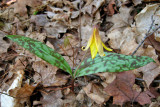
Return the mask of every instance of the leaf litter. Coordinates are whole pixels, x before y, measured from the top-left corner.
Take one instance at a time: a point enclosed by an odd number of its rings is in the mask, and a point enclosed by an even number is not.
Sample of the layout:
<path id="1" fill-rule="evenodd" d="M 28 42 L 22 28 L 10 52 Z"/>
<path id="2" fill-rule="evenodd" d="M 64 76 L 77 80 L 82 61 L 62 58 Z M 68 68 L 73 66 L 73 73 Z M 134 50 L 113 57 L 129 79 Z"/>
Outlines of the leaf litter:
<path id="1" fill-rule="evenodd" d="M 32 0 L 28 1 L 24 0 L 17 0 L 13 2 L 11 0 L 5 1 L 0 2 L 0 33 L 1 45 L 0 52 L 1 56 L 0 63 L 0 69 L 2 73 L 0 78 L 1 84 L 1 92 L 6 93 L 14 83 L 14 82 L 19 75 L 18 72 L 23 70 L 24 75 L 20 85 L 10 90 L 10 96 L 21 97 L 27 97 L 18 100 L 13 98 L 20 106 L 24 106 L 24 104 L 36 106 L 39 105 L 47 107 L 73 107 L 78 106 L 93 107 L 109 105 L 115 104 L 123 106 L 130 102 L 135 106 L 146 105 L 150 107 L 158 106 L 159 102 L 157 95 L 159 89 L 159 85 L 154 87 L 156 79 L 159 79 L 159 44 L 160 40 L 159 31 L 154 32 L 155 29 L 159 27 L 159 12 L 160 12 L 158 0 L 82 0 Z M 110 47 L 116 52 L 127 55 L 131 55 L 148 32 L 149 33 L 155 32 L 146 39 L 144 44 L 139 48 L 135 55 L 142 56 L 148 56 L 154 59 L 156 63 L 151 63 L 135 70 L 121 73 L 100 73 L 83 77 L 77 80 L 75 87 L 75 94 L 70 90 L 71 84 L 70 76 L 59 69 L 43 61 L 39 58 L 4 38 L 4 36 L 8 34 L 21 35 L 38 40 L 46 44 L 61 54 L 74 69 L 82 59 L 85 53 L 81 51 L 79 42 L 81 39 L 81 44 L 85 47 L 92 32 L 93 25 L 99 25 L 101 30 L 100 34 L 103 42 Z M 2 97 L 5 95 L 1 94 L 1 104 L 7 104 Z M 137 84 L 137 80 L 143 84 L 143 86 Z M 106 27 L 108 23 L 112 23 L 110 27 Z M 81 38 L 79 38 L 79 32 L 81 32 Z M 66 43 L 65 37 L 68 38 Z M 37 12 L 37 15 L 32 13 Z M 151 100 L 156 98 L 156 101 Z M 90 56 L 88 52 L 87 57 Z M 154 26 L 151 26 L 152 22 Z M 99 80 L 96 83 L 95 80 Z M 133 102 L 139 102 L 137 104 Z"/>

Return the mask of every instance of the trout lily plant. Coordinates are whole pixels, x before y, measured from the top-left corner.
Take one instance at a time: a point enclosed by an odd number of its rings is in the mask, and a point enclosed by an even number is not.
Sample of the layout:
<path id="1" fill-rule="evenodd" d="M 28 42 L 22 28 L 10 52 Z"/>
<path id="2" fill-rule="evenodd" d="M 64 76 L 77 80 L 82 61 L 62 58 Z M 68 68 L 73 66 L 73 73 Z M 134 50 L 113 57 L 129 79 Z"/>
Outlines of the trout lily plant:
<path id="1" fill-rule="evenodd" d="M 18 35 L 7 35 L 8 38 L 15 42 L 19 45 L 33 53 L 40 58 L 44 60 L 52 65 L 57 67 L 67 72 L 72 76 L 73 80 L 78 77 L 92 74 L 102 72 L 121 72 L 135 69 L 143 66 L 151 62 L 155 62 L 154 61 L 152 58 L 145 56 L 133 56 L 120 54 L 116 53 L 106 52 L 103 51 L 103 46 L 106 50 L 111 51 L 113 50 L 111 49 L 106 47 L 102 41 L 101 40 L 98 29 L 97 27 L 94 27 L 93 33 L 89 40 L 87 45 L 85 49 L 82 50 L 87 50 L 90 46 L 91 54 L 91 58 L 87 58 L 82 61 L 79 65 L 75 71 L 73 71 L 68 63 L 63 57 L 63 56 L 58 53 L 53 49 L 49 47 L 43 43 L 39 41 L 34 40 L 30 38 Z M 99 55 L 96 55 L 98 51 Z"/>

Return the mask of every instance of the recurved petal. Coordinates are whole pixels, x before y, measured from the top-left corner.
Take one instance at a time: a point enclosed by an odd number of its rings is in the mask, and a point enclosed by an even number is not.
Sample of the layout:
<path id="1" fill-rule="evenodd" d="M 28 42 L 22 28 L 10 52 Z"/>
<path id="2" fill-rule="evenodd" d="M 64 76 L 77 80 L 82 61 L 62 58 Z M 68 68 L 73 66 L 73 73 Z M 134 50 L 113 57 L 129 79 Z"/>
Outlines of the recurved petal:
<path id="1" fill-rule="evenodd" d="M 107 51 L 111 51 L 113 50 L 109 48 L 105 46 L 105 45 L 102 41 L 102 45 Z"/>
<path id="2" fill-rule="evenodd" d="M 85 48 L 85 49 L 82 48 L 83 51 L 85 51 L 89 48 L 93 41 L 93 33 L 89 40 L 86 47 Z"/>

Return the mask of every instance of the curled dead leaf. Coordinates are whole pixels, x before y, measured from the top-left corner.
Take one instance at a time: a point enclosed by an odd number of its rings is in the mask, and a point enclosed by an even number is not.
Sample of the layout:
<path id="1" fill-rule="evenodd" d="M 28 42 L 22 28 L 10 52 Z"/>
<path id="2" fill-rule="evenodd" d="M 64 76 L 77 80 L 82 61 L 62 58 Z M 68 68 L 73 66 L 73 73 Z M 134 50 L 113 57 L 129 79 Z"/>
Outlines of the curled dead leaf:
<path id="1" fill-rule="evenodd" d="M 130 71 L 125 71 L 127 72 L 124 72 L 117 74 L 117 78 L 109 85 L 105 88 L 106 93 L 111 96 L 113 96 L 113 104 L 121 105 L 121 106 L 125 103 L 129 101 L 133 103 L 133 102 L 137 102 L 142 105 L 151 103 L 151 98 L 155 98 L 153 97 L 155 96 L 148 91 L 141 92 L 137 92 L 137 91 L 133 89 L 134 81 L 135 83 L 135 78 L 134 74 Z"/>
<path id="2" fill-rule="evenodd" d="M 83 89 L 87 95 L 89 97 L 98 104 L 102 104 L 106 101 L 108 101 L 110 97 L 103 91 L 103 87 L 99 86 L 95 84 L 90 83 L 85 87 Z"/>

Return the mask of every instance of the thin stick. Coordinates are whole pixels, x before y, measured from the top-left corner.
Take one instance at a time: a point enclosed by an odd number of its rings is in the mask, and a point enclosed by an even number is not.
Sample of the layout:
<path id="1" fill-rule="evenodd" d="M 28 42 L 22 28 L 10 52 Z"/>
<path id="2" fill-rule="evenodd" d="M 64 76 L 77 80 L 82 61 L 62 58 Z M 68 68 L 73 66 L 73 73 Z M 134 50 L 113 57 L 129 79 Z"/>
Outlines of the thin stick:
<path id="1" fill-rule="evenodd" d="M 160 25 L 159 27 L 155 29 L 152 33 L 147 34 L 141 42 L 141 44 L 140 42 L 138 46 L 132 54 L 133 56 L 135 54 L 140 47 L 144 42 L 146 38 L 150 36 L 160 28 Z"/>
<path id="2" fill-rule="evenodd" d="M 80 0 L 79 9 L 79 37 L 80 41 L 79 39 L 80 47 L 82 47 L 81 42 L 81 2 L 83 1 Z"/>
<path id="3" fill-rule="evenodd" d="M 143 81 L 143 82 L 146 81 L 140 78 L 136 78 L 136 80 Z M 153 82 L 156 82 L 160 83 L 160 80 L 153 80 Z"/>

